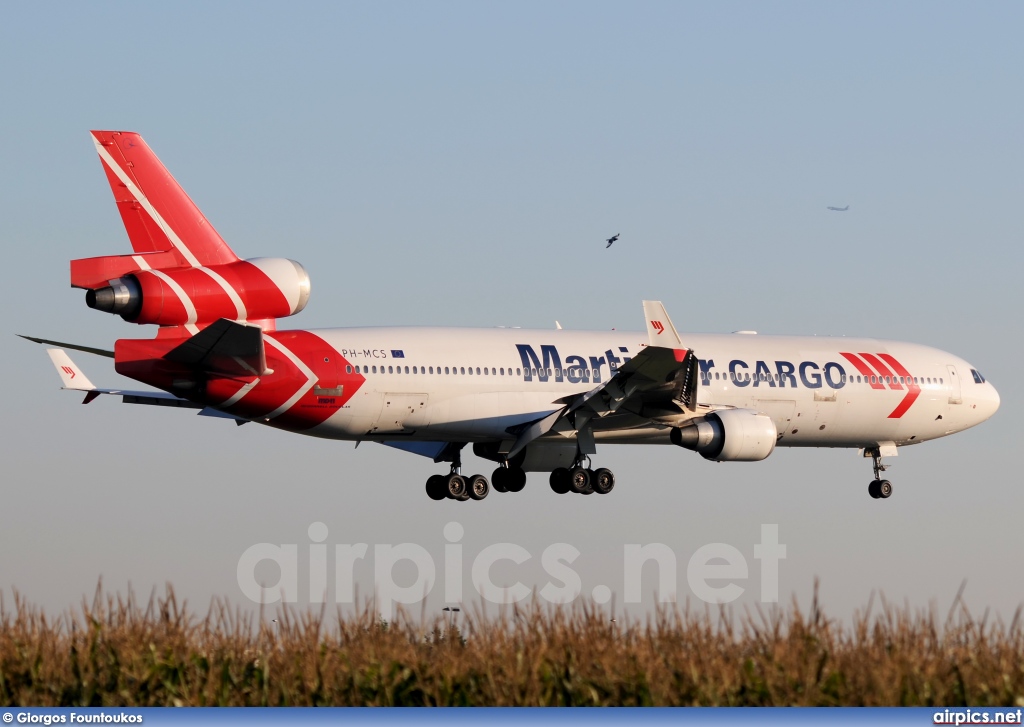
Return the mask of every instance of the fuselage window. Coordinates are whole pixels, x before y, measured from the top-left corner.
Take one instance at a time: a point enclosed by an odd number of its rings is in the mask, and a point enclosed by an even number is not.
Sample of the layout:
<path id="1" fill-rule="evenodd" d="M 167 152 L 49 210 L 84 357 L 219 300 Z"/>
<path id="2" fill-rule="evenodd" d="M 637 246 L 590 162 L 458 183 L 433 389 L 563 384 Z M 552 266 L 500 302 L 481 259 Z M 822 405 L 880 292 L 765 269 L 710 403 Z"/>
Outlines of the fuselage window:
<path id="1" fill-rule="evenodd" d="M 500 375 L 504 376 L 505 374 L 505 370 L 503 367 L 499 369 L 500 373 Z"/>
<path id="2" fill-rule="evenodd" d="M 449 367 L 445 367 L 444 370 L 445 374 L 449 374 Z"/>
<path id="3" fill-rule="evenodd" d="M 372 368 L 372 371 L 375 375 L 377 372 L 377 368 L 375 364 Z"/>
<path id="4" fill-rule="evenodd" d="M 939 378 L 939 383 L 940 385 L 944 385 L 944 380 L 943 378 Z"/>
<path id="5" fill-rule="evenodd" d="M 516 370 L 516 376 L 521 376 L 521 370 L 522 369 L 518 368 Z"/>
<path id="6" fill-rule="evenodd" d="M 460 373 L 463 375 L 465 375 L 465 369 L 464 367 L 460 367 Z"/>
<path id="7" fill-rule="evenodd" d="M 481 374 L 480 368 L 478 366 L 476 369 L 476 374 L 479 375 Z M 472 369 L 471 372 L 472 374 Z"/>
<path id="8" fill-rule="evenodd" d="M 429 369 L 429 373 L 432 374 L 434 373 L 434 367 L 430 366 Z"/>

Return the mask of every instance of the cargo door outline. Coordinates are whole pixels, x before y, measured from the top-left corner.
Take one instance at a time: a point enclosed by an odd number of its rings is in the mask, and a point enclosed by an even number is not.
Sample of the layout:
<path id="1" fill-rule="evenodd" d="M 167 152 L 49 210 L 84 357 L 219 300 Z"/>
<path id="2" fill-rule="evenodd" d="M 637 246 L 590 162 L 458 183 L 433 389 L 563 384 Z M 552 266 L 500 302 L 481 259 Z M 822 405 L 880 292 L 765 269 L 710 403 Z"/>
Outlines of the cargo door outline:
<path id="1" fill-rule="evenodd" d="M 947 370 L 949 374 L 950 380 L 949 398 L 948 403 L 952 405 L 957 405 L 962 404 L 962 392 L 960 378 L 954 365 L 947 365 Z"/>

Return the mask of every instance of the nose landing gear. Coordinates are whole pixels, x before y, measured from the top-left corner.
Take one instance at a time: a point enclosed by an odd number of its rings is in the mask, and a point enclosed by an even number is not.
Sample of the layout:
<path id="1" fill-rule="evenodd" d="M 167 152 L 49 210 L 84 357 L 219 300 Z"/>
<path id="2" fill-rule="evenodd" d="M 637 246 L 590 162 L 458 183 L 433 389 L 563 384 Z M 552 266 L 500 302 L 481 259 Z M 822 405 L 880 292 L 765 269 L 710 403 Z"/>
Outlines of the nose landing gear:
<path id="1" fill-rule="evenodd" d="M 892 495 L 893 487 L 889 480 L 881 479 L 881 473 L 885 471 L 888 467 L 881 462 L 881 455 L 878 448 L 868 449 L 865 452 L 872 457 L 874 474 L 875 478 L 868 486 L 868 491 L 870 496 L 875 499 L 887 499 Z"/>

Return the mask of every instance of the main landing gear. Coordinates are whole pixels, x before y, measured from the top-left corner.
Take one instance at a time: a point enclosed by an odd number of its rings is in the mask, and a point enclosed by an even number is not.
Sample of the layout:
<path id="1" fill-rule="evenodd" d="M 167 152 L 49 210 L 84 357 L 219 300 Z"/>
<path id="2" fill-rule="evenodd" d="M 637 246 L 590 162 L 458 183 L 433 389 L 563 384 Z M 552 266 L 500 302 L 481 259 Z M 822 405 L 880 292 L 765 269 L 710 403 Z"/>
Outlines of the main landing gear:
<path id="1" fill-rule="evenodd" d="M 578 459 L 571 468 L 557 468 L 550 474 L 549 481 L 551 489 L 558 494 L 565 494 L 572 492 L 577 494 L 588 495 L 595 493 L 602 494 L 609 494 L 614 487 L 615 481 L 613 473 L 604 467 L 594 470 L 590 468 L 589 456 Z"/>
<path id="2" fill-rule="evenodd" d="M 499 492 L 519 492 L 523 490 L 525 486 L 527 478 L 525 471 L 518 467 L 511 467 L 506 463 L 496 469 L 492 474 L 492 482 L 495 490 Z"/>
<path id="3" fill-rule="evenodd" d="M 521 468 L 504 465 L 495 470 L 490 481 L 482 473 L 468 477 L 461 475 L 461 459 L 456 452 L 449 475 L 432 475 L 426 482 L 426 494 L 433 500 L 453 499 L 458 501 L 481 500 L 487 497 L 493 484 L 493 489 L 499 492 L 518 492 L 525 488 L 526 474 Z"/>
<path id="4" fill-rule="evenodd" d="M 885 499 L 891 496 L 893 489 L 892 484 L 887 480 L 881 478 L 881 473 L 887 469 L 887 466 L 881 463 L 881 456 L 879 450 L 876 448 L 865 451 L 872 457 L 875 479 L 869 484 L 868 489 L 869 495 L 875 499 Z"/>

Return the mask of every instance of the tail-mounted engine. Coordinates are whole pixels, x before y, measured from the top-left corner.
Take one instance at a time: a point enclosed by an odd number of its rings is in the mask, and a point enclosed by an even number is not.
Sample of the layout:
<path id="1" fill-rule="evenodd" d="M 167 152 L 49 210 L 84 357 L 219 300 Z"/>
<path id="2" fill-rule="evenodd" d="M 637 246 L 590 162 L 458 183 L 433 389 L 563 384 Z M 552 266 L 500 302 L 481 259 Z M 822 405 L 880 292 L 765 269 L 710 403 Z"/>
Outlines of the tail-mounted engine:
<path id="1" fill-rule="evenodd" d="M 161 269 L 137 269 L 108 280 L 97 275 L 117 268 L 110 257 L 72 261 L 72 286 L 87 288 L 86 303 L 91 308 L 118 315 L 130 322 L 171 326 L 195 324 L 202 326 L 222 318 L 243 321 L 273 319 L 293 315 L 304 309 L 310 294 L 310 278 L 300 263 L 280 258 L 260 258 L 204 267 Z M 117 256 L 115 261 L 145 261 L 145 256 Z"/>
<path id="2" fill-rule="evenodd" d="M 272 320 L 297 313 L 305 307 L 310 293 L 310 279 L 302 266 L 291 260 L 276 258 L 239 259 L 137 132 L 93 131 L 91 135 L 134 252 L 128 255 L 97 257 L 71 261 L 71 285 L 87 290 L 86 301 L 91 308 L 120 315 L 129 322 L 183 327 L 190 334 L 221 318 L 272 325 Z"/>
<path id="3" fill-rule="evenodd" d="M 672 443 L 700 454 L 706 459 L 714 461 L 758 461 L 766 458 L 773 452 L 777 439 L 777 430 L 773 421 L 770 417 L 748 409 L 726 409 L 712 412 L 703 417 L 692 420 L 682 427 L 672 429 L 670 436 Z"/>

